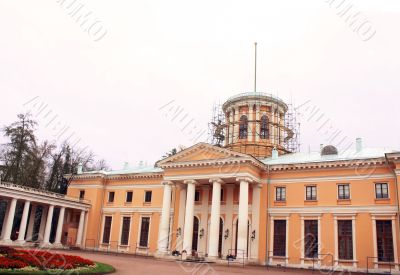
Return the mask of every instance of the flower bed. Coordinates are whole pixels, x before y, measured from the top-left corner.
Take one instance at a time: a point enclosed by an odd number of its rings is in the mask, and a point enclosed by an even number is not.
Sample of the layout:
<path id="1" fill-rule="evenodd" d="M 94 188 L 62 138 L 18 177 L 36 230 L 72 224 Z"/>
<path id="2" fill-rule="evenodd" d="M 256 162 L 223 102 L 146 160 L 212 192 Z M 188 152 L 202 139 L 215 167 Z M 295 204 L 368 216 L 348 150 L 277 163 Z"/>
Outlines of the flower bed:
<path id="1" fill-rule="evenodd" d="M 77 256 L 68 255 L 55 253 L 51 253 L 47 251 L 35 250 L 27 250 L 15 249 L 8 247 L 4 246 L 0 246 L 0 269 L 6 269 L 19 270 L 23 269 L 48 270 L 57 269 L 66 270 L 77 269 L 92 268 L 96 265 L 93 261 Z"/>

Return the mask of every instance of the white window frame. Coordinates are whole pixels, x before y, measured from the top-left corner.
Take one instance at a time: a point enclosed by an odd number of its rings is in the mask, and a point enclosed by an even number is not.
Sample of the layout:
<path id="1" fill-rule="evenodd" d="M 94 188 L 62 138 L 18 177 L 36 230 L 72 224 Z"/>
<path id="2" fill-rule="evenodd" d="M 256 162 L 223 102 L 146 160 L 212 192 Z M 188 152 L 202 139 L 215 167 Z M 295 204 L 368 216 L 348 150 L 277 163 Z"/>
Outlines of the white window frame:
<path id="1" fill-rule="evenodd" d="M 138 232 L 137 239 L 137 247 L 140 248 L 150 248 L 150 239 L 152 223 L 152 218 L 151 214 L 147 214 L 143 215 L 140 215 L 139 218 L 140 219 L 139 222 Z M 149 246 L 145 247 L 140 246 L 141 229 L 142 223 L 142 218 L 146 218 L 147 216 L 149 219 L 149 229 L 147 243 L 147 244 Z"/>
<path id="2" fill-rule="evenodd" d="M 132 219 L 133 219 L 132 215 L 121 215 L 121 217 L 120 224 L 121 224 L 120 228 L 118 244 L 120 246 L 126 247 L 127 245 L 128 247 L 130 246 L 130 242 L 132 225 Z M 128 235 L 128 244 L 122 244 L 121 241 L 122 236 L 123 220 L 125 218 L 130 218 L 129 228 Z"/>

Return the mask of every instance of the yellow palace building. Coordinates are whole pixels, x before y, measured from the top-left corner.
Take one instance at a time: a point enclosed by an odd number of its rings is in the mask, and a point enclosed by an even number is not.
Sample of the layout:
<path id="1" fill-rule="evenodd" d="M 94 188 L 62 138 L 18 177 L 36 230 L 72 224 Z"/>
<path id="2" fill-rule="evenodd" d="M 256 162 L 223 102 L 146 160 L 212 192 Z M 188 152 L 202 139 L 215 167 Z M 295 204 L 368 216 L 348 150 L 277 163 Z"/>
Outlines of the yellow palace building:
<path id="1" fill-rule="evenodd" d="M 169 259 L 195 258 L 224 263 L 229 256 L 240 262 L 307 268 L 312 265 L 340 270 L 365 271 L 367 265 L 374 270 L 398 269 L 399 237 L 399 202 L 400 152 L 381 148 L 365 148 L 359 138 L 353 147 L 341 152 L 329 145 L 321 148 L 320 152 L 293 153 L 284 145 L 294 132 L 285 125 L 284 118 L 288 110 L 287 104 L 279 98 L 264 93 L 243 93 L 226 100 L 222 108 L 225 118 L 215 135 L 223 135 L 224 144 L 216 145 L 198 143 L 149 167 L 144 166 L 114 171 L 97 171 L 85 172 L 81 169 L 72 177 L 66 197 L 81 201 L 83 205 L 66 206 L 66 217 L 59 222 L 58 241 L 66 245 L 74 245 L 102 250 L 116 250 L 122 253 L 141 253 Z"/>

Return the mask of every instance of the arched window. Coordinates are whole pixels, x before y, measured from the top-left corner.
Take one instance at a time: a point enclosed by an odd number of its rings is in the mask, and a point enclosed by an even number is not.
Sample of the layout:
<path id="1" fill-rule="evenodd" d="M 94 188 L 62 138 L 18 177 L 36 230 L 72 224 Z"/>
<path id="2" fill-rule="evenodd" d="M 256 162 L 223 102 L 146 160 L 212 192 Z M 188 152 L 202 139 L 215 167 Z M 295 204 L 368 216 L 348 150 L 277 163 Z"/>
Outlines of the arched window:
<path id="1" fill-rule="evenodd" d="M 260 138 L 263 139 L 268 139 L 269 137 L 269 132 L 268 121 L 268 117 L 265 115 L 263 115 L 261 119 L 260 128 Z"/>
<path id="2" fill-rule="evenodd" d="M 248 133 L 248 121 L 247 116 L 243 115 L 242 115 L 240 119 L 239 126 L 239 139 L 247 139 Z"/>

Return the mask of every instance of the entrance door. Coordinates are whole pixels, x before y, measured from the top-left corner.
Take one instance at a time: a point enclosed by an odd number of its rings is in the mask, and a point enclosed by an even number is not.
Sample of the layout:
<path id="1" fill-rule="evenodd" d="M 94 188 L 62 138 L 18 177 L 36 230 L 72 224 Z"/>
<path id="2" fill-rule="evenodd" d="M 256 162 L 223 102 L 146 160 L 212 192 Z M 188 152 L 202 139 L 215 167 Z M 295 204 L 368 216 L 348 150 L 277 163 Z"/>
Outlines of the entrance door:
<path id="1" fill-rule="evenodd" d="M 198 218 L 194 216 L 193 227 L 192 245 L 192 250 L 197 251 L 198 247 L 198 240 L 199 226 L 199 222 Z"/>
<path id="2" fill-rule="evenodd" d="M 218 248 L 218 252 L 220 259 L 222 256 L 222 245 L 223 229 L 223 222 L 222 218 L 220 218 L 219 231 L 219 239 Z"/>

